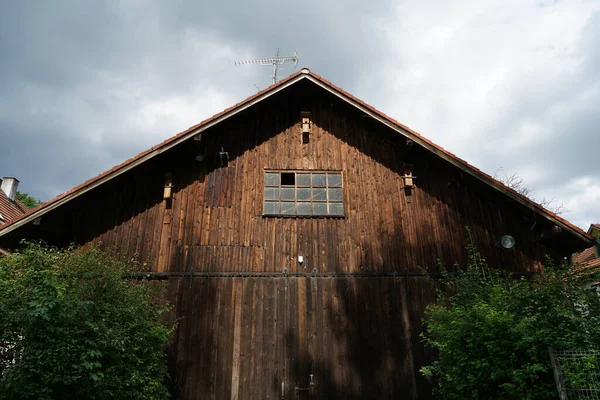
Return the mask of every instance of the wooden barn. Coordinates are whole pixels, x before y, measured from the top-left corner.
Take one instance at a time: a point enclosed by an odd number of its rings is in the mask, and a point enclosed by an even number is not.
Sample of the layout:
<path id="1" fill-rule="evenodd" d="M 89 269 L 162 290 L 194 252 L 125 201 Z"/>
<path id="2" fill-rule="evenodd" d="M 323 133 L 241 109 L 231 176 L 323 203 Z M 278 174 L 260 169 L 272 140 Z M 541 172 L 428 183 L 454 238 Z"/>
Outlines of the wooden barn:
<path id="1" fill-rule="evenodd" d="M 424 269 L 436 276 L 439 262 L 465 264 L 466 227 L 471 227 L 476 243 L 490 265 L 523 274 L 539 272 L 546 253 L 561 259 L 592 244 L 590 235 L 510 189 L 454 155 L 315 74 L 305 69 L 63 194 L 6 225 L 0 232 L 0 247 L 14 248 L 22 238 L 40 238 L 57 245 L 96 243 L 148 263 L 149 275 L 167 280 L 168 297 L 174 306 L 170 316 L 181 320 L 167 351 L 176 399 L 412 399 L 431 398 L 431 385 L 418 371 L 434 355 L 420 343 L 421 320 L 426 305 L 436 299 Z M 514 238 L 515 246 L 504 249 L 498 240 L 506 234 Z"/>

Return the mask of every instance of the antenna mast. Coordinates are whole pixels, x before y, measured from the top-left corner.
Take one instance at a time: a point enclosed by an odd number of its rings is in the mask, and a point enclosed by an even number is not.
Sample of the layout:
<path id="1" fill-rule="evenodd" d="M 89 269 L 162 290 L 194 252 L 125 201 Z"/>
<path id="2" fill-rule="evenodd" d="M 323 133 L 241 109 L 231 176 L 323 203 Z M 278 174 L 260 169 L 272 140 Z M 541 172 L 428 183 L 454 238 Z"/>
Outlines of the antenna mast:
<path id="1" fill-rule="evenodd" d="M 294 62 L 294 68 L 298 64 L 299 58 L 295 50 L 293 56 L 285 57 L 279 57 L 279 49 L 277 49 L 275 58 L 256 59 L 252 60 L 236 61 L 235 65 L 259 64 L 263 66 L 272 66 L 272 82 L 273 84 L 277 82 L 277 73 L 279 66 L 286 62 Z"/>

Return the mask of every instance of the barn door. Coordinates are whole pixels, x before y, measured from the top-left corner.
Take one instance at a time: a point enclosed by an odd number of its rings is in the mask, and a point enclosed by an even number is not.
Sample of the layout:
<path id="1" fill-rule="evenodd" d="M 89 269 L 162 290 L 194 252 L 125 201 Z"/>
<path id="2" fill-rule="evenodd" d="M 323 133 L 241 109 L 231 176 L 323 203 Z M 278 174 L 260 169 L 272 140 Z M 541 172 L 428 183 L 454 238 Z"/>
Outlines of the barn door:
<path id="1" fill-rule="evenodd" d="M 339 277 L 306 276 L 287 279 L 287 334 L 285 339 L 287 364 L 285 399 L 332 399 L 393 398 L 417 399 L 417 388 L 415 362 L 413 358 L 413 346 L 419 342 L 418 334 L 411 332 L 411 326 L 419 322 L 410 315 L 419 315 L 410 311 L 406 281 L 387 277 Z"/>
<path id="2" fill-rule="evenodd" d="M 176 302 L 172 313 L 179 323 L 169 351 L 173 377 L 181 399 L 249 400 L 254 399 L 333 399 L 398 398 L 409 399 L 426 398 L 431 389 L 418 375 L 419 367 L 428 357 L 419 347 L 418 324 L 425 305 L 433 300 L 426 295 L 432 292 L 421 279 L 399 279 L 386 277 L 320 276 L 295 274 L 289 276 L 183 277 L 169 281 L 169 296 Z"/>
<path id="3" fill-rule="evenodd" d="M 290 388 L 294 399 L 315 398 L 315 389 L 316 385 L 315 378 L 314 363 L 316 336 L 316 316 L 313 299 L 313 286 L 316 282 L 315 278 L 305 277 L 301 277 L 294 280 L 296 285 L 293 298 L 290 304 L 290 346 L 288 347 L 290 366 L 289 370 Z"/>
<path id="4" fill-rule="evenodd" d="M 314 393 L 313 348 L 315 332 L 314 318 L 315 314 L 312 301 L 311 278 L 301 277 L 285 277 L 282 284 L 285 308 L 283 336 L 279 338 L 281 342 L 280 348 L 285 355 L 285 364 L 282 373 L 280 396 L 282 400 L 295 399 L 305 399 L 314 398 Z M 313 381 L 311 386 L 311 374 Z"/>

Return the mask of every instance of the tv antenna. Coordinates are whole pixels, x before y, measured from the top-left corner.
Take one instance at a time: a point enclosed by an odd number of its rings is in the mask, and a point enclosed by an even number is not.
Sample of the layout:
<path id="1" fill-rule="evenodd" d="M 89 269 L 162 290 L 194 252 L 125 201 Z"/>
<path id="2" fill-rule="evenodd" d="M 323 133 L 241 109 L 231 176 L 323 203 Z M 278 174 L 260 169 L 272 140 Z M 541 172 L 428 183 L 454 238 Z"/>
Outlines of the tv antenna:
<path id="1" fill-rule="evenodd" d="M 263 66 L 272 66 L 272 82 L 273 84 L 277 82 L 277 73 L 279 66 L 287 62 L 294 62 L 294 68 L 298 64 L 299 58 L 295 50 L 294 51 L 294 56 L 282 57 L 279 54 L 279 47 L 276 52 L 276 56 L 273 58 L 256 59 L 252 60 L 235 61 L 235 65 L 259 64 Z"/>

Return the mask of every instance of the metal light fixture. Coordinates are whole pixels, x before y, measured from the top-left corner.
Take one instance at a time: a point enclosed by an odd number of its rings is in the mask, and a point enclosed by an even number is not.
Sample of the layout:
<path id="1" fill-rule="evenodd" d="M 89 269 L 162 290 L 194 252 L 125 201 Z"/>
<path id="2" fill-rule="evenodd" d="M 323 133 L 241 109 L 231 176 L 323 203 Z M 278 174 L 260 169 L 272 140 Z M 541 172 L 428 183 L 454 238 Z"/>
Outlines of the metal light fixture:
<path id="1" fill-rule="evenodd" d="M 223 146 L 221 146 L 221 150 L 218 154 L 220 159 L 221 166 L 224 167 L 228 166 L 229 158 L 228 152 L 225 151 Z"/>
<path id="2" fill-rule="evenodd" d="M 516 241 L 513 236 L 509 235 L 503 235 L 496 244 L 499 247 L 505 249 L 510 249 L 514 247 L 516 243 Z"/>
<path id="3" fill-rule="evenodd" d="M 197 133 L 193 138 L 194 142 L 195 142 L 199 152 L 195 159 L 197 162 L 201 162 L 205 160 L 206 156 L 206 146 L 201 145 L 202 137 L 202 133 Z"/>

